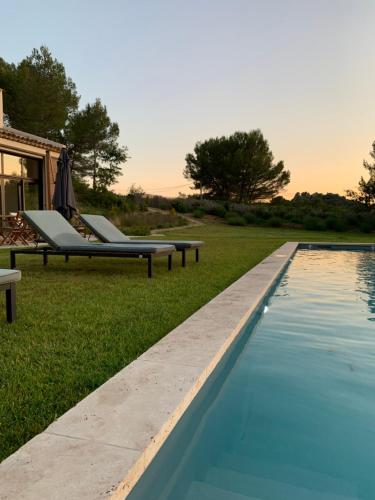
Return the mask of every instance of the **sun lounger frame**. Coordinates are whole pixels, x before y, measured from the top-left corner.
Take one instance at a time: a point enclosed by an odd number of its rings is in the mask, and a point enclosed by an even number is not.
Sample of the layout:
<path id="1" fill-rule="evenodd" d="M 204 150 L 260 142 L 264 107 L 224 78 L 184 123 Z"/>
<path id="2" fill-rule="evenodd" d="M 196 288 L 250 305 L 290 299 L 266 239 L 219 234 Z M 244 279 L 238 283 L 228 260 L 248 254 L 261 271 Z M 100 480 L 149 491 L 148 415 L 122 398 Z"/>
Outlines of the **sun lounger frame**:
<path id="1" fill-rule="evenodd" d="M 102 242 L 113 244 L 131 244 L 135 245 L 140 244 L 162 244 L 162 243 L 175 245 L 177 252 L 181 252 L 182 260 L 181 258 L 182 267 L 186 267 L 186 254 L 188 250 L 195 250 L 195 261 L 197 264 L 200 260 L 200 249 L 205 243 L 201 241 L 193 241 L 175 240 L 171 241 L 167 240 L 134 240 L 129 238 L 124 234 L 110 221 L 105 217 L 101 215 L 79 214 L 80 221 Z M 121 240 L 117 240 L 115 235 L 113 240 L 103 234 L 98 227 L 96 227 L 92 220 L 89 220 L 94 218 L 105 219 L 107 224 L 113 226 L 114 231 L 117 231 L 119 237 L 121 237 Z"/>
<path id="2" fill-rule="evenodd" d="M 88 250 L 86 251 L 81 250 L 77 251 L 69 250 L 58 250 L 48 246 L 49 247 L 31 248 L 19 248 L 10 250 L 10 267 L 15 270 L 16 264 L 16 254 L 24 254 L 41 255 L 43 259 L 43 265 L 47 265 L 49 256 L 53 256 L 57 255 L 61 256 L 65 256 L 65 262 L 68 262 L 70 256 L 75 256 L 100 257 L 106 257 L 147 259 L 147 269 L 148 277 L 152 279 L 153 273 L 153 256 L 168 256 L 168 270 L 172 271 L 172 250 L 166 249 L 165 252 L 160 251 L 156 254 L 148 253 L 140 253 L 138 254 L 122 252 L 121 253 L 117 252 L 112 253 L 108 252 L 97 252 Z"/>

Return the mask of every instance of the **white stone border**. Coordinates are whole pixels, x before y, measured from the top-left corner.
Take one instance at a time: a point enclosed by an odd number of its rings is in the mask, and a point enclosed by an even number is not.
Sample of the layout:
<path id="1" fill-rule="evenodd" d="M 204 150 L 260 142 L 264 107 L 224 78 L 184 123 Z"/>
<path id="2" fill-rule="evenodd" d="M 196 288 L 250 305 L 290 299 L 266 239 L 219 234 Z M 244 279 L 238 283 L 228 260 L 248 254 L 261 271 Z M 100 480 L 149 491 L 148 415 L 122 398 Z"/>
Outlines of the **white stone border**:
<path id="1" fill-rule="evenodd" d="M 60 500 L 93 500 L 107 498 L 114 500 L 124 500 L 207 379 L 270 289 L 297 249 L 298 243 L 289 242 L 283 245 L 191 316 L 147 351 L 50 425 L 46 430 L 32 439 L 0 464 L 0 499 L 35 500 L 39 499 Z"/>

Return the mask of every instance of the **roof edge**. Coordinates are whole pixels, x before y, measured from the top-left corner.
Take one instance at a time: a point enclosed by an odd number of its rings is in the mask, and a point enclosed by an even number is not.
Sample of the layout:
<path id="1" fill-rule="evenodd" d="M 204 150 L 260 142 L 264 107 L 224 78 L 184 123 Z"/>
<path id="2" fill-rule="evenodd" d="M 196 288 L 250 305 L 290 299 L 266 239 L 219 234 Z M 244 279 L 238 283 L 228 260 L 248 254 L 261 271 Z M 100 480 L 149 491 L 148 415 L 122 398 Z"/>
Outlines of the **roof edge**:
<path id="1" fill-rule="evenodd" d="M 43 148 L 44 149 L 59 152 L 66 145 L 53 141 L 9 127 L 0 128 L 0 138 L 15 140 L 21 143 Z"/>

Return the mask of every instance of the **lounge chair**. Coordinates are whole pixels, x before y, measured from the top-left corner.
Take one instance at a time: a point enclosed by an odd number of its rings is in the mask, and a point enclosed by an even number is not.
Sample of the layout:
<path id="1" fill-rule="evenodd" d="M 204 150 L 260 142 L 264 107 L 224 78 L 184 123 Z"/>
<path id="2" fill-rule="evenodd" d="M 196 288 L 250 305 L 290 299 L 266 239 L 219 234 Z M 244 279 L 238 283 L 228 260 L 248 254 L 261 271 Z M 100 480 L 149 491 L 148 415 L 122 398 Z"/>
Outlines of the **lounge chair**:
<path id="1" fill-rule="evenodd" d="M 21 279 L 21 272 L 17 270 L 9 269 L 0 269 L 0 290 L 4 290 L 6 294 L 6 318 L 9 323 L 13 322 L 16 318 L 16 282 Z"/>
<path id="2" fill-rule="evenodd" d="M 105 217 L 101 215 L 80 214 L 80 219 L 95 236 L 101 241 L 106 243 L 131 245 L 158 244 L 167 244 L 174 245 L 177 251 L 182 252 L 182 266 L 185 267 L 186 263 L 186 250 L 195 249 L 195 258 L 196 262 L 199 262 L 199 249 L 205 243 L 201 241 L 162 240 L 135 240 L 131 239 L 123 233 Z"/>
<path id="3" fill-rule="evenodd" d="M 48 256 L 53 255 L 64 255 L 66 262 L 70 256 L 73 256 L 139 258 L 146 258 L 148 262 L 148 277 L 152 277 L 153 256 L 168 256 L 168 269 L 170 270 L 172 266 L 172 255 L 175 250 L 174 245 L 163 244 L 123 245 L 100 243 L 90 243 L 74 229 L 64 217 L 56 211 L 23 211 L 22 216 L 31 227 L 43 238 L 47 245 L 43 247 L 12 249 L 10 253 L 11 263 L 11 269 L 15 268 L 16 264 L 16 254 L 38 254 L 43 256 L 43 262 L 45 266 L 48 262 Z"/>

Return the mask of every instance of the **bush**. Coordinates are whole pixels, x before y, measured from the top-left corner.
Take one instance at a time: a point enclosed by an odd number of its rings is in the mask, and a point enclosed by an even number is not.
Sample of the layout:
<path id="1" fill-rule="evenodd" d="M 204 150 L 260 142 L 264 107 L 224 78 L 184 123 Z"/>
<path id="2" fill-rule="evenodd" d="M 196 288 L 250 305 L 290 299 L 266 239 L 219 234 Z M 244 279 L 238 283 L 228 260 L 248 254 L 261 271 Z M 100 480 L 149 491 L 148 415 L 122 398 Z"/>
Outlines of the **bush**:
<path id="1" fill-rule="evenodd" d="M 346 230 L 346 226 L 345 221 L 341 218 L 334 216 L 328 216 L 326 220 L 326 224 L 327 228 L 338 232 L 342 232 Z"/>
<path id="2" fill-rule="evenodd" d="M 163 210 L 168 210 L 172 208 L 172 201 L 164 197 L 156 195 L 150 196 L 151 195 L 146 195 L 146 199 L 148 206 L 155 208 L 157 208 Z"/>
<path id="3" fill-rule="evenodd" d="M 124 232 L 126 232 L 127 235 L 138 236 L 148 236 L 150 233 L 150 227 L 146 226 L 134 226 L 132 227 L 122 228 L 123 233 Z"/>
<path id="4" fill-rule="evenodd" d="M 366 221 L 364 221 L 360 224 L 359 228 L 361 232 L 366 233 L 371 233 L 373 230 L 372 224 Z"/>
<path id="5" fill-rule="evenodd" d="M 222 206 L 218 205 L 219 206 L 214 207 L 207 211 L 207 213 L 221 218 L 225 218 L 227 213 L 226 209 Z"/>
<path id="6" fill-rule="evenodd" d="M 346 224 L 351 227 L 360 227 L 362 222 L 363 222 L 363 218 L 361 214 L 350 213 L 346 215 Z"/>
<path id="7" fill-rule="evenodd" d="M 371 213 L 367 213 L 362 215 L 357 222 L 357 224 L 360 230 L 361 231 L 365 233 L 370 233 L 374 231 L 375 229 L 375 215 Z"/>
<path id="8" fill-rule="evenodd" d="M 323 220 L 313 216 L 306 216 L 303 220 L 303 225 L 304 229 L 308 230 L 319 231 L 324 231 L 326 228 L 325 224 Z"/>
<path id="9" fill-rule="evenodd" d="M 185 213 L 189 212 L 189 209 L 186 203 L 182 200 L 174 200 L 176 201 L 172 202 L 172 208 L 176 210 L 174 211 L 181 213 Z"/>
<path id="10" fill-rule="evenodd" d="M 281 227 L 283 222 L 281 218 L 279 217 L 271 217 L 268 221 L 268 226 L 277 228 Z"/>
<path id="11" fill-rule="evenodd" d="M 254 210 L 256 217 L 261 219 L 268 220 L 271 216 L 270 212 L 266 209 L 262 207 L 259 207 Z"/>
<path id="12" fill-rule="evenodd" d="M 250 212 L 248 212 L 244 214 L 244 217 L 248 225 L 256 224 L 257 220 L 254 214 Z"/>
<path id="13" fill-rule="evenodd" d="M 375 214 L 373 213 L 368 213 L 363 215 L 361 223 L 359 227 L 360 227 L 361 231 L 364 230 L 361 228 L 365 228 L 367 230 L 363 232 L 371 232 L 375 230 Z"/>
<path id="14" fill-rule="evenodd" d="M 119 213 L 130 212 L 136 209 L 136 203 L 132 200 L 123 195 L 120 195 L 107 190 L 95 190 L 91 188 L 84 182 L 78 179 L 74 178 L 73 183 L 75 193 L 78 207 L 82 213 L 86 212 L 93 213 L 105 214 L 109 211 L 113 213 Z"/>
<path id="15" fill-rule="evenodd" d="M 194 210 L 193 215 L 196 218 L 201 218 L 205 215 L 205 211 L 202 208 L 198 208 Z"/>
<path id="16" fill-rule="evenodd" d="M 229 225 L 238 226 L 246 226 L 247 224 L 246 219 L 240 215 L 233 213 L 232 214 L 232 215 L 226 217 L 227 222 Z"/>

